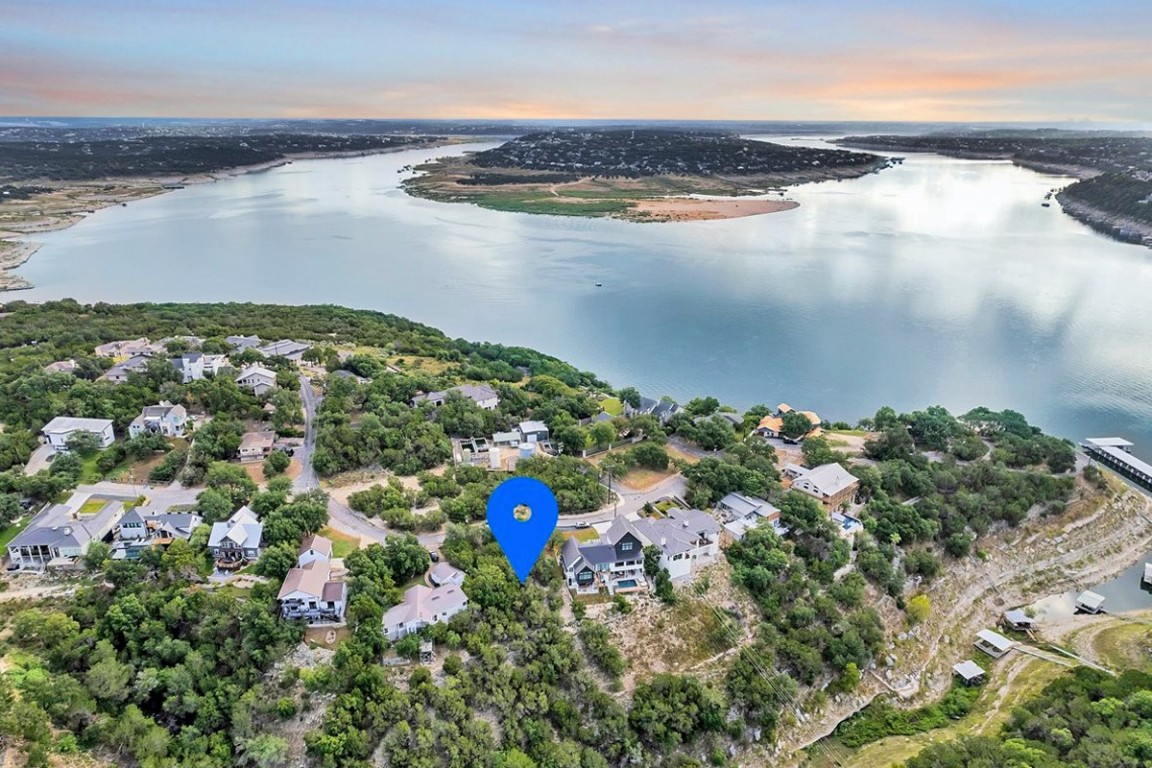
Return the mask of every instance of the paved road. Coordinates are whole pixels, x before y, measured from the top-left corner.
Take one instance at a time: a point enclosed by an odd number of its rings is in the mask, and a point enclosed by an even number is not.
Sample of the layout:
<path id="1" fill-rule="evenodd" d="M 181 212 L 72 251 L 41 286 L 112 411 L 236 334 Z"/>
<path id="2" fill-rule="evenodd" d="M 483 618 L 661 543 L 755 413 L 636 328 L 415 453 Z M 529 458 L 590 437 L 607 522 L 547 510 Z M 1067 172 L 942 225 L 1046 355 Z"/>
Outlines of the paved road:
<path id="1" fill-rule="evenodd" d="M 153 486 L 145 484 L 116 483 L 108 481 L 102 481 L 91 485 L 81 485 L 76 488 L 77 493 L 94 494 L 124 500 L 133 499 L 141 495 L 148 497 L 150 509 L 163 510 L 176 505 L 190 505 L 195 503 L 201 489 L 191 488 L 184 488 L 176 484 L 169 486 Z"/>
<path id="2" fill-rule="evenodd" d="M 305 412 L 305 442 L 295 454 L 302 466 L 300 474 L 293 480 L 293 491 L 300 492 L 311 490 L 319 487 L 319 479 L 312 465 L 316 439 L 316 410 L 322 398 L 313 391 L 309 377 L 302 374 L 300 378 L 300 393 Z M 399 535 L 403 533 L 389 528 L 377 519 L 365 517 L 330 495 L 328 507 L 330 526 L 340 532 L 360 538 L 369 542 L 383 543 L 388 536 Z M 437 548 L 444 539 L 444 534 L 423 534 L 418 537 L 421 543 L 428 548 Z"/>
<path id="3" fill-rule="evenodd" d="M 319 484 L 317 476 L 312 464 L 312 457 L 314 453 L 316 436 L 315 419 L 316 409 L 322 397 L 315 394 L 308 376 L 301 374 L 299 378 L 301 399 L 305 410 L 305 438 L 304 443 L 295 455 L 302 467 L 300 474 L 293 480 L 293 491 L 306 491 L 316 488 Z"/>

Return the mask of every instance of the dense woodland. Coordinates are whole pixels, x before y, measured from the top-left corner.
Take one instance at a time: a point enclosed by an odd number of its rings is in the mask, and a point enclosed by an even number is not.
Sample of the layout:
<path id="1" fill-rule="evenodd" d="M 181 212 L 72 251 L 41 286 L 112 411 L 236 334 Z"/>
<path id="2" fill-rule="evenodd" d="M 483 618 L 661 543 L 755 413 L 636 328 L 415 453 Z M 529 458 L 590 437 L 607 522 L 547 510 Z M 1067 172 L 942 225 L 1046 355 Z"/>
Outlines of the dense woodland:
<path id="1" fill-rule="evenodd" d="M 821 169 L 878 167 L 881 158 L 866 153 L 800 147 L 743 139 L 733 134 L 649 129 L 630 130 L 558 131 L 530 134 L 471 156 L 472 164 L 484 168 L 512 168 L 536 171 L 575 173 L 584 176 L 637 178 L 658 175 L 755 175 L 784 174 Z"/>
<path id="2" fill-rule="evenodd" d="M 112 418 L 119 427 L 161 395 L 213 414 L 188 449 L 170 450 L 157 470 L 170 479 L 204 486 L 195 508 L 211 524 L 246 503 L 263 519 L 268 549 L 254 569 L 272 583 L 243 593 L 207 587 L 206 531 L 134 563 L 107 561 L 107 547 L 95 547 L 87 559 L 92 582 L 53 607 L 8 611 L 5 651 L 13 666 L 0 680 L 0 732 L 23 743 L 36 766 L 50 753 L 91 747 L 144 766 L 282 766 L 290 748 L 279 726 L 303 710 L 324 709 L 305 742 L 317 765 L 522 768 L 725 765 L 728 751 L 757 737 L 769 741 L 797 708 L 854 688 L 885 646 L 886 628 L 874 605 L 886 593 L 913 624 L 930 610 L 930 583 L 953 559 L 972 555 L 980 535 L 1062 510 L 1074 491 L 1072 445 L 1036 430 L 1019 413 L 978 408 L 958 418 L 938 407 L 902 414 L 885 407 L 857 426 L 868 431 L 864 463 L 850 463 L 829 437 L 805 440 L 802 453 L 808 466 L 841 461 L 861 480 L 858 512 L 866 531 L 853 548 L 814 499 L 783 488 L 773 449 L 748 433 L 769 409 L 759 405 L 732 419 L 714 398 L 697 398 L 664 425 L 649 414 L 589 423 L 605 394 L 636 407 L 641 396 L 531 350 L 451 340 L 433 329 L 388 315 L 329 307 L 288 308 L 254 305 L 94 305 L 63 301 L 36 306 L 14 301 L 0 310 L 0 455 L 0 515 L 16 517 L 21 496 L 50 500 L 78 482 L 91 465 L 166 450 L 153 439 L 126 441 L 100 455 L 79 449 L 32 478 L 19 472 L 41 424 L 59 413 Z M 721 652 L 752 632 L 723 675 L 706 681 L 677 673 L 642 679 L 629 696 L 617 695 L 627 664 L 604 627 L 577 605 L 574 633 L 564 627 L 561 572 L 553 558 L 543 558 L 522 588 L 482 522 L 487 496 L 500 477 L 480 467 L 454 466 L 432 474 L 450 456 L 450 436 L 485 436 L 528 418 L 546 421 L 560 455 L 521 461 L 516 471 L 548 482 L 565 513 L 600 509 L 609 499 L 598 472 L 575 453 L 626 438 L 639 440 L 605 458 L 601 468 L 621 475 L 635 467 L 683 470 L 689 503 L 704 509 L 734 490 L 771 499 L 781 510 L 787 536 L 759 527 L 725 550 L 735 583 L 753 599 L 755 616 L 711 605 L 718 621 L 705 643 Z M 441 555 L 464 572 L 471 609 L 423 632 L 444 657 L 442 674 L 420 667 L 393 672 L 380 665 L 381 654 L 416 655 L 418 639 L 387 643 L 380 617 L 428 566 L 428 553 L 413 536 L 399 535 L 348 555 L 350 634 L 330 664 L 304 670 L 274 666 L 301 637 L 301 626 L 276 619 L 273 597 L 302 537 L 327 523 L 327 499 L 321 491 L 292 496 L 288 479 L 273 477 L 262 491 L 230 458 L 248 419 L 263 418 L 265 402 L 290 391 L 256 398 L 239 392 L 226 377 L 180 385 L 160 363 L 119 386 L 93 380 L 109 363 L 90 356 L 94 345 L 119 338 L 201 335 L 210 348 L 230 333 L 313 340 L 315 360 L 371 379 L 370 383 L 330 376 L 318 415 L 317 470 L 325 474 L 374 465 L 419 479 L 413 490 L 393 478 L 351 496 L 350 505 L 402 532 L 448 528 Z M 462 381 L 487 382 L 502 395 L 494 412 L 452 395 L 441 407 L 408 404 L 416 392 L 442 389 Z M 1052 722 L 1049 754 L 1075 757 L 1080 726 Z M 672 438 L 716 453 L 689 465 L 672 459 L 667 444 Z M 662 601 L 701 600 L 692 589 L 673 589 L 651 568 Z M 43 365 L 67 357 L 80 363 L 77 376 L 42 373 Z M 1121 731 L 1141 711 L 1135 703 L 1123 716 L 1089 724 Z M 1016 748 L 988 740 L 946 748 L 990 751 Z M 377 350 L 339 359 L 333 347 L 340 342 Z M 1020 721 L 1027 738 L 1044 742 L 1032 720 Z M 1125 702 L 1139 694 L 1133 689 L 1100 697 Z M 406 365 L 415 357 L 437 361 L 428 369 Z M 272 359 L 289 386 L 291 365 Z M 628 612 L 629 600 L 619 597 L 612 611 Z M 859 744 L 878 733 L 865 722 Z M 1117 750 L 1135 737 L 1119 733 Z"/>
<path id="3" fill-rule="evenodd" d="M 0 180 L 15 182 L 27 180 L 86 181 L 118 177 L 167 177 L 209 173 L 280 160 L 291 154 L 325 154 L 370 152 L 396 148 L 422 146 L 436 139 L 398 136 L 333 135 L 283 133 L 221 136 L 186 135 L 138 136 L 116 139 L 94 138 L 71 133 L 33 141 L 0 141 Z"/>

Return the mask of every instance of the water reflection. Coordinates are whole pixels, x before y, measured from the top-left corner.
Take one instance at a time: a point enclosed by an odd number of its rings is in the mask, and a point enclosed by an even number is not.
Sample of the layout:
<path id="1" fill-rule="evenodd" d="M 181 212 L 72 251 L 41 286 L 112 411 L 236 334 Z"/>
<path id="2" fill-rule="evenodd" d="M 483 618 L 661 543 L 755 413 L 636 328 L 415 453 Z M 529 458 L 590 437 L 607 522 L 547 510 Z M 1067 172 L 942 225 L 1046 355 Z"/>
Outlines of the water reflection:
<path id="1" fill-rule="evenodd" d="M 1152 268 L 1147 250 L 1106 240 L 1041 202 L 1046 191 L 1069 181 L 993 162 L 910 155 L 903 165 L 861 179 L 800 187 L 790 193 L 802 206 L 789 212 L 727 221 L 660 225 L 510 214 L 412 199 L 396 188 L 401 167 L 447 152 L 440 148 L 345 160 L 309 161 L 99 212 L 79 227 L 44 236 L 45 245 L 22 272 L 39 287 L 21 296 L 32 300 L 70 296 L 83 300 L 234 300 L 300 303 L 330 302 L 395 312 L 442 328 L 449 334 L 535 346 L 623 384 L 684 398 L 709 392 L 736 406 L 784 400 L 806 403 L 833 418 L 857 419 L 885 402 L 904 409 L 939 403 L 960 411 L 978 404 L 1019 409 L 1050 430 L 1071 436 L 1123 433 L 1152 455 L 1152 303 Z"/>

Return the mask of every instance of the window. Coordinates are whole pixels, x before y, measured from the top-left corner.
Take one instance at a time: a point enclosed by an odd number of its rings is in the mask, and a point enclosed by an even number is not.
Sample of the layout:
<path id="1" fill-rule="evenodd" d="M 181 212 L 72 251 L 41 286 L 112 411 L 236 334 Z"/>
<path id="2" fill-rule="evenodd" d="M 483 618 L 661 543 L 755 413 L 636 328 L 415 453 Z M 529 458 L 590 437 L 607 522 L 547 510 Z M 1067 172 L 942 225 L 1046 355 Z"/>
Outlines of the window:
<path id="1" fill-rule="evenodd" d="M 634 542 L 630 541 L 624 541 L 621 545 L 622 551 L 627 552 L 632 551 L 634 547 Z"/>

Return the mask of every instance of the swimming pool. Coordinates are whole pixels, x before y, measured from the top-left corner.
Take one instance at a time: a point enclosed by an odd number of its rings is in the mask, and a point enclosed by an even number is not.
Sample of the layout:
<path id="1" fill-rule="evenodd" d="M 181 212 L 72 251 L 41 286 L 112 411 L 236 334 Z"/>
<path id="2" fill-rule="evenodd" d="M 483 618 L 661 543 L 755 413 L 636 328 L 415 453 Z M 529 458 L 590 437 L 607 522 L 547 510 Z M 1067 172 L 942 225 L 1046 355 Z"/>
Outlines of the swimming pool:
<path id="1" fill-rule="evenodd" d="M 617 584 L 617 589 L 627 589 L 634 588 L 638 586 L 637 580 L 633 579 L 619 581 Z"/>

